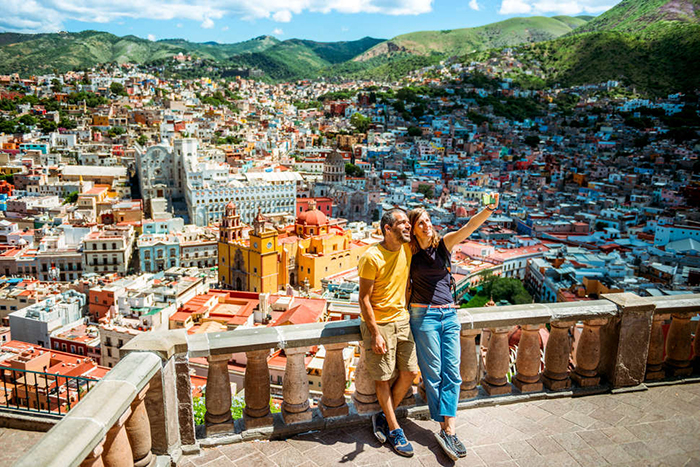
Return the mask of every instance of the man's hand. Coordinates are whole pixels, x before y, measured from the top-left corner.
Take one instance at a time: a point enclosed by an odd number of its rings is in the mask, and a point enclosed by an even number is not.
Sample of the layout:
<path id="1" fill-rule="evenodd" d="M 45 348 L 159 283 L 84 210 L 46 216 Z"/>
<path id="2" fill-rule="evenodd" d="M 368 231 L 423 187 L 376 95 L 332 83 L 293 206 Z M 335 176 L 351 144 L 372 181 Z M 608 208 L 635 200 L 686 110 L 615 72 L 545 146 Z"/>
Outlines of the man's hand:
<path id="1" fill-rule="evenodd" d="M 372 349 L 375 354 L 384 355 L 387 351 L 387 346 L 385 341 L 381 334 L 377 333 L 372 336 Z"/>
<path id="2" fill-rule="evenodd" d="M 500 198 L 500 194 L 496 192 L 491 194 L 493 202 L 494 203 L 489 204 L 488 207 L 491 210 L 496 210 L 498 207 Z"/>

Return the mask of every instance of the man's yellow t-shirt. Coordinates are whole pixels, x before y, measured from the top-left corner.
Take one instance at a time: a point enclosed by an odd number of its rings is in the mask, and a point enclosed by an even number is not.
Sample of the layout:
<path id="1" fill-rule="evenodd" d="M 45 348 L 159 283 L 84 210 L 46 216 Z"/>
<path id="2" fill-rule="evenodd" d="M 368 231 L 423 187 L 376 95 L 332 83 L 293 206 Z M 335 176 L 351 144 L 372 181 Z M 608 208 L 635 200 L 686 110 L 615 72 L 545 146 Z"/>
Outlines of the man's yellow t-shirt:
<path id="1" fill-rule="evenodd" d="M 392 252 L 377 243 L 369 248 L 359 260 L 358 265 L 358 271 L 361 278 L 374 281 L 374 286 L 370 299 L 376 322 L 381 324 L 410 318 L 406 308 L 406 285 L 409 274 L 411 259 L 411 252 L 408 244 L 404 244 L 399 250 Z"/>

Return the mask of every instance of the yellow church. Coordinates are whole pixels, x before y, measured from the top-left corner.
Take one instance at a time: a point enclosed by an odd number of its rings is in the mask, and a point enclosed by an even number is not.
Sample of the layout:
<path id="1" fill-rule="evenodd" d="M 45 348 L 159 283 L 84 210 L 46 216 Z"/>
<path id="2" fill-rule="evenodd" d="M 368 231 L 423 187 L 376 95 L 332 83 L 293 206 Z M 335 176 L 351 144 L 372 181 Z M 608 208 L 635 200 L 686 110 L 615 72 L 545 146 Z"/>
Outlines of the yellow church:
<path id="1" fill-rule="evenodd" d="M 335 274 L 355 268 L 359 259 L 371 244 L 353 240 L 351 232 L 343 228 L 338 221 L 329 219 L 312 201 L 307 211 L 299 214 L 294 225 L 283 228 L 274 228 L 258 213 L 248 240 L 243 239 L 243 227 L 233 201 L 228 205 L 220 228 L 219 251 L 219 280 L 224 287 L 262 293 L 275 293 L 289 286 L 307 285 L 311 289 L 322 288 L 322 279 Z"/>

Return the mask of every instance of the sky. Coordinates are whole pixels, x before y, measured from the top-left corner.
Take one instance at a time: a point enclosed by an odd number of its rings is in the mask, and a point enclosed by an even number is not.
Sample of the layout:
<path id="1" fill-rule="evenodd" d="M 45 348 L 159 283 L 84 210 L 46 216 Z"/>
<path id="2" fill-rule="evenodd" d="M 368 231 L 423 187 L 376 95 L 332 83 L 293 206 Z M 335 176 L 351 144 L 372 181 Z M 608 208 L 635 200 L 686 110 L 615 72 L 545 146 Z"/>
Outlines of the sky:
<path id="1" fill-rule="evenodd" d="M 93 30 L 106 31 L 120 36 L 133 35 L 151 40 L 182 38 L 195 42 L 215 41 L 221 43 L 239 42 L 263 35 L 272 35 L 280 39 L 300 38 L 321 41 L 335 41 L 354 40 L 367 36 L 384 39 L 415 31 L 452 29 L 479 26 L 518 16 L 597 15 L 615 5 L 621 0 L 176 0 L 1 0 L 0 5 L 0 31 L 28 33 Z"/>

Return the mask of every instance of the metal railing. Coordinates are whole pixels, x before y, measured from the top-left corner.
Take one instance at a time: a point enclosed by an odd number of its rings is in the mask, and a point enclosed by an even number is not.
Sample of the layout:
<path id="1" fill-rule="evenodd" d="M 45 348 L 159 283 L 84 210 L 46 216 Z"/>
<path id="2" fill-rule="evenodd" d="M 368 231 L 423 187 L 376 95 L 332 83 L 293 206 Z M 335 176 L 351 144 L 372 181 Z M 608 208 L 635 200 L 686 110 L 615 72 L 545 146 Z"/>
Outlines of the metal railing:
<path id="1" fill-rule="evenodd" d="M 59 415 L 64 415 L 76 404 L 97 384 L 98 380 L 79 376 L 72 376 L 4 367 L 0 367 L 0 378 L 2 385 L 2 393 L 0 397 L 0 409 L 4 408 L 32 412 Z"/>

